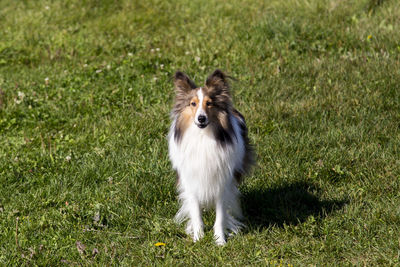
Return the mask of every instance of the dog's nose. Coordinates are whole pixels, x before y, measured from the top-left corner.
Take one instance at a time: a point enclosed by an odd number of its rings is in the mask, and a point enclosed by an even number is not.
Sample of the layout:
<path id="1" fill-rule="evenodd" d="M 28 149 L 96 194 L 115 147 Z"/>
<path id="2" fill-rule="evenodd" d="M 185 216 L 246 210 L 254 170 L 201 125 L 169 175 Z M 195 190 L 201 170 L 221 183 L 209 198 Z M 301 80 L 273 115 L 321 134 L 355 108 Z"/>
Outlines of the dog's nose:
<path id="1" fill-rule="evenodd" d="M 206 116 L 202 115 L 199 115 L 198 118 L 199 123 L 204 123 L 206 120 Z"/>

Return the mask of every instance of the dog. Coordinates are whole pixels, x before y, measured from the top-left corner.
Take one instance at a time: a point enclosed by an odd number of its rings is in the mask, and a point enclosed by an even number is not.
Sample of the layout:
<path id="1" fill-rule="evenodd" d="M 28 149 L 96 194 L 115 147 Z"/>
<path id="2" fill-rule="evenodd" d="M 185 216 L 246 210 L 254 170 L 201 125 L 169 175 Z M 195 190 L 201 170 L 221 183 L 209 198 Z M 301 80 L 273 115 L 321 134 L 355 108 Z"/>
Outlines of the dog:
<path id="1" fill-rule="evenodd" d="M 187 221 L 186 233 L 192 236 L 194 243 L 204 236 L 202 216 L 202 210 L 206 208 L 215 207 L 216 215 L 214 227 L 214 237 L 217 245 L 224 245 L 226 241 L 226 232 L 237 233 L 244 225 L 240 221 L 242 214 L 240 203 L 238 186 L 254 162 L 254 153 L 248 137 L 248 131 L 243 115 L 233 107 L 228 76 L 218 68 L 207 79 L 203 87 L 197 87 L 193 81 L 183 72 L 177 71 L 174 76 L 175 96 L 175 102 L 171 115 L 172 123 L 168 134 L 169 150 L 169 156 L 173 167 L 177 174 L 177 189 L 179 194 L 180 208 L 174 219 L 179 223 Z"/>

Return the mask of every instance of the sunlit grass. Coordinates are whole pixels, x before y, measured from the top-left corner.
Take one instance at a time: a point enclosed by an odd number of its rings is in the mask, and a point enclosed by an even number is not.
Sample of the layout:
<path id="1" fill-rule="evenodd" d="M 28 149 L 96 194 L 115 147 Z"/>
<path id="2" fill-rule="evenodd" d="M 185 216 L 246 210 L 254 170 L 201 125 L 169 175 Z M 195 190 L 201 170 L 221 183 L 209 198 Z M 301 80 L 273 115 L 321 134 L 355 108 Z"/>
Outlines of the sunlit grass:
<path id="1" fill-rule="evenodd" d="M 258 266 L 347 265 L 398 265 L 400 209 L 400 151 L 400 89 L 400 42 L 400 7 L 396 1 L 305 1 L 181 1 L 176 2 L 160 1 L 0 1 L 0 252 L 0 263 L 4 265 L 93 265 L 251 265 Z M 168 161 L 166 138 L 173 95 L 171 76 L 177 70 L 186 71 L 199 84 L 218 66 L 238 80 L 232 84 L 235 105 L 245 116 L 257 155 L 257 167 L 241 187 L 246 229 L 221 248 L 214 246 L 212 234 L 213 212 L 205 213 L 206 237 L 195 245 L 185 234 L 183 227 L 175 224 L 172 219 L 178 208 L 175 190 L 175 176 Z"/>

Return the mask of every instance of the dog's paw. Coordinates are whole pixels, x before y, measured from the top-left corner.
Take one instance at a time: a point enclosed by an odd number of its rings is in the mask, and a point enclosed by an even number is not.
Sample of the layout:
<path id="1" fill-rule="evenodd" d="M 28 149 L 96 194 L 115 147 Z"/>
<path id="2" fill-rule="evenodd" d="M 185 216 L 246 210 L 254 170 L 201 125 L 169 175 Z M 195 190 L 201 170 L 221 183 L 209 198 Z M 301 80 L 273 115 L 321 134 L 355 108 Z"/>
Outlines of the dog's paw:
<path id="1" fill-rule="evenodd" d="M 202 237 L 203 239 L 204 233 L 203 229 L 199 228 L 201 229 L 197 229 L 196 231 L 193 231 L 193 242 L 196 242 L 199 241 Z"/>
<path id="2" fill-rule="evenodd" d="M 200 240 L 204 235 L 203 227 L 202 224 L 201 224 L 197 226 L 194 225 L 190 222 L 189 222 L 186 228 L 186 233 L 191 236 L 194 242 L 196 242 Z"/>
<path id="3" fill-rule="evenodd" d="M 222 237 L 215 237 L 215 241 L 216 245 L 221 246 L 225 245 L 226 244 L 226 240 Z"/>
<path id="4" fill-rule="evenodd" d="M 226 243 L 226 241 L 224 231 L 222 227 L 221 229 L 215 228 L 214 231 L 214 235 L 215 243 L 220 246 L 225 245 Z"/>

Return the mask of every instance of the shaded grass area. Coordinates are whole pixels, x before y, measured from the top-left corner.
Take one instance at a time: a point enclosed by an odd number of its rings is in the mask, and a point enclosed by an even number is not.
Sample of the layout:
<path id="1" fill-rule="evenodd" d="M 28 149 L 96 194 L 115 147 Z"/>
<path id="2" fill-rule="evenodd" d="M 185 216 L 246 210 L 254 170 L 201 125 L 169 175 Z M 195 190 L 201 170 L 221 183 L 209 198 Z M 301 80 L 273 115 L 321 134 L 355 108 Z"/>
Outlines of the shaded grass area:
<path id="1" fill-rule="evenodd" d="M 63 1 L 4 1 L 0 4 L 0 143 L 0 262 L 5 265 L 150 264 L 183 265 L 326 265 L 399 265 L 399 194 L 400 100 L 399 26 L 400 9 L 396 1 L 322 1 L 181 1 L 170 3 L 163 1 Z M 216 67 L 225 70 L 239 81 L 232 83 L 236 107 L 245 115 L 258 160 L 252 175 L 240 186 L 247 228 L 221 248 L 213 246 L 212 234 L 213 212 L 205 213 L 206 235 L 204 239 L 194 245 L 172 219 L 178 207 L 175 191 L 175 176 L 168 161 L 166 139 L 173 94 L 171 77 L 177 69 L 185 71 L 199 83 Z M 156 242 L 164 242 L 165 246 L 155 247 Z"/>
<path id="2" fill-rule="evenodd" d="M 247 224 L 251 229 L 256 228 L 261 229 L 271 227 L 289 225 L 294 225 L 304 223 L 310 217 L 318 217 L 323 218 L 332 212 L 339 210 L 346 204 L 348 204 L 348 200 L 321 200 L 318 193 L 319 189 L 312 185 L 305 182 L 297 182 L 292 184 L 286 184 L 280 187 L 264 189 L 252 189 L 248 191 L 244 190 L 242 198 L 244 211 L 248 220 Z"/>

